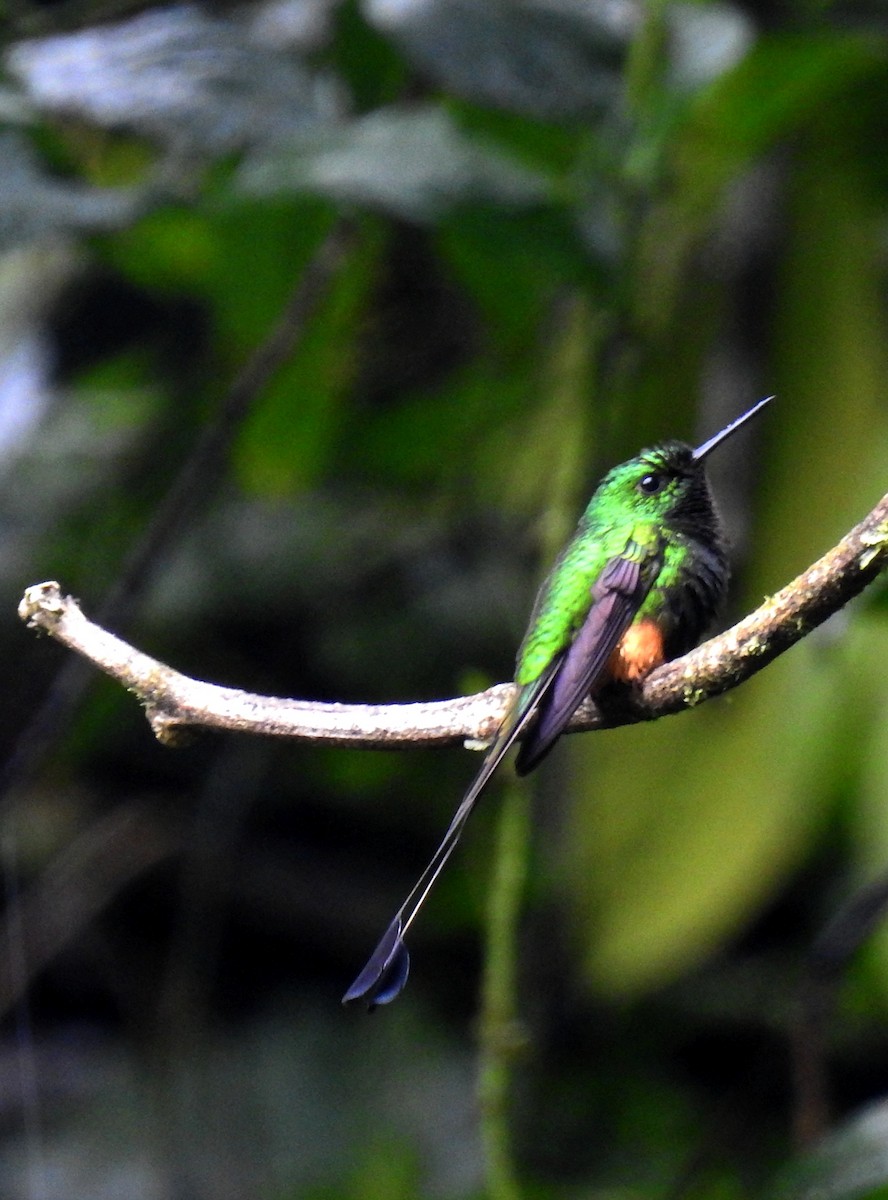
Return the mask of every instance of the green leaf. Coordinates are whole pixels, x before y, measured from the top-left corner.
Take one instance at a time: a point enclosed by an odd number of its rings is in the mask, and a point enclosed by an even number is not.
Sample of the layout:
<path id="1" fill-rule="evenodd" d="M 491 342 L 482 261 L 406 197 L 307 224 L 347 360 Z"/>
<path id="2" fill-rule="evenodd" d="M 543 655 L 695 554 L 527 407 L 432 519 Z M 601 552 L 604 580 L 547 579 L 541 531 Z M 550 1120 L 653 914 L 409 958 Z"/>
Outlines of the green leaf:
<path id="1" fill-rule="evenodd" d="M 571 900 L 577 913 L 589 976 L 596 990 L 628 995 L 652 988 L 680 975 L 743 925 L 808 849 L 824 818 L 830 798 L 831 722 L 835 721 L 834 674 L 817 667 L 817 650 L 802 645 L 726 699 L 657 723 L 580 739 L 573 753 L 574 783 L 566 857 Z"/>

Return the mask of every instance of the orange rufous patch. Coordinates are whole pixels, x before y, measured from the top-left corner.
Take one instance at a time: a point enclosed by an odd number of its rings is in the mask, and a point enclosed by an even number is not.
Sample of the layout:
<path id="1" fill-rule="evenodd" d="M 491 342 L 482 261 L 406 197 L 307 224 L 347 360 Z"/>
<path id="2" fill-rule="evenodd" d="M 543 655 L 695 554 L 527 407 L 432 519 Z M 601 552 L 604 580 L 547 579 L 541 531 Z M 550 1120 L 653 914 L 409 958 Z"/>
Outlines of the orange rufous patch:
<path id="1" fill-rule="evenodd" d="M 665 661 L 663 637 L 660 629 L 655 622 L 649 619 L 644 619 L 629 627 L 610 658 L 608 666 L 611 677 L 619 682 L 635 682 L 642 679 L 654 669 Z"/>

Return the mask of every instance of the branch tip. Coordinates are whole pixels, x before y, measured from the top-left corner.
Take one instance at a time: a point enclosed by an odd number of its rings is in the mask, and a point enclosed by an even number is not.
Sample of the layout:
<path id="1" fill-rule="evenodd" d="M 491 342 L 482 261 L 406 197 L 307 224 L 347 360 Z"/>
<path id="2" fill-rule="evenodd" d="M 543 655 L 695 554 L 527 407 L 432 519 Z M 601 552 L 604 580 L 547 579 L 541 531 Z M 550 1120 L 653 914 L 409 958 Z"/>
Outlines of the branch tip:
<path id="1" fill-rule="evenodd" d="M 26 588 L 18 609 L 18 614 L 21 620 L 31 627 L 51 632 L 57 625 L 69 604 L 77 604 L 71 597 L 63 597 L 60 584 L 56 581 L 46 581 Z"/>

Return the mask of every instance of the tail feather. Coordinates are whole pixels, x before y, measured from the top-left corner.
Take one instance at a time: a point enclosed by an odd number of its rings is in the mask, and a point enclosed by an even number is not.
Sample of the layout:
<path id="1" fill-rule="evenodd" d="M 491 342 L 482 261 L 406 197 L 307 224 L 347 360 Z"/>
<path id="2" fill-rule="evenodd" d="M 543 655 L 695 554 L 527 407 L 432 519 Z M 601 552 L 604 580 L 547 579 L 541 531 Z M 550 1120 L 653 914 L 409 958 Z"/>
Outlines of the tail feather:
<path id="1" fill-rule="evenodd" d="M 409 969 L 409 955 L 403 939 L 455 848 L 466 824 L 486 785 L 506 754 L 534 715 L 540 699 L 555 678 L 556 662 L 534 683 L 522 689 L 506 714 L 476 776 L 464 796 L 440 844 L 362 970 L 343 997 L 343 1005 L 363 1001 L 370 1012 L 379 1005 L 389 1003 L 399 995 L 406 982 Z"/>

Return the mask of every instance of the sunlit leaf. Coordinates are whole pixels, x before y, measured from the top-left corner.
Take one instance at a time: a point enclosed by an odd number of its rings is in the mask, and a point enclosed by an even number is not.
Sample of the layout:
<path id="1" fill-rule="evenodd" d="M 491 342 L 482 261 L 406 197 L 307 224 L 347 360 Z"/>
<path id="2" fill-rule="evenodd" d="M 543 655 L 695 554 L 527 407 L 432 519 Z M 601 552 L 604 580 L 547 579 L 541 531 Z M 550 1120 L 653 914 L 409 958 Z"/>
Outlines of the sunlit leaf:
<path id="1" fill-rule="evenodd" d="M 540 204 L 550 195 L 546 178 L 512 161 L 493 148 L 463 133 L 445 111 L 436 106 L 410 109 L 383 109 L 313 137 L 303 137 L 249 158 L 239 171 L 238 184 L 247 194 L 267 196 L 303 192 L 380 209 L 413 220 L 432 220 L 456 204 L 479 200 L 494 201 L 507 208 Z"/>
<path id="2" fill-rule="evenodd" d="M 194 7 L 175 6 L 148 11 L 120 22 L 16 44 L 5 56 L 10 72 L 23 83 L 30 102 L 44 112 L 76 117 L 103 127 L 126 128 L 170 145 L 207 155 L 282 136 L 333 115 L 340 105 L 335 87 L 268 44 L 251 37 L 248 27 L 234 20 L 211 16 Z"/>
<path id="3" fill-rule="evenodd" d="M 628 3 L 607 6 L 570 3 L 504 3 L 494 0 L 479 4 L 464 0 L 365 0 L 364 9 L 369 20 L 403 47 L 410 59 L 432 78 L 457 94 L 515 111 L 546 117 L 563 117 L 598 110 L 615 99 L 619 90 L 619 65 L 629 37 L 637 21 L 637 9 Z"/>

